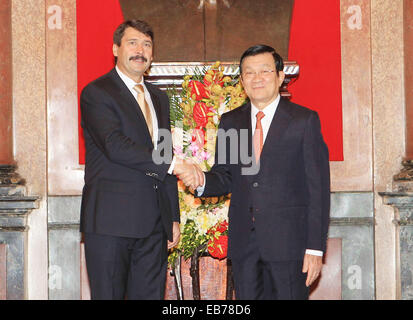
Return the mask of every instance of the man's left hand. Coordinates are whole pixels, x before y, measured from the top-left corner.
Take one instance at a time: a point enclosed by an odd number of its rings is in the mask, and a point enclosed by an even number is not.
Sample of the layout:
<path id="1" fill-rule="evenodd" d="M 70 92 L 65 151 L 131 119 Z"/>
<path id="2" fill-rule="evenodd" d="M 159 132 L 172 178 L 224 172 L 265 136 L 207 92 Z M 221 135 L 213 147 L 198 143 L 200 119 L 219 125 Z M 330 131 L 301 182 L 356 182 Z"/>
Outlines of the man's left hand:
<path id="1" fill-rule="evenodd" d="M 308 287 L 319 277 L 322 267 L 322 257 L 320 256 L 305 254 L 304 257 L 302 272 L 307 273 L 306 286 Z"/>
<path id="2" fill-rule="evenodd" d="M 168 240 L 168 249 L 170 249 L 174 247 L 179 243 L 180 237 L 180 230 L 179 223 L 177 222 L 173 222 L 173 240 L 172 242 Z"/>

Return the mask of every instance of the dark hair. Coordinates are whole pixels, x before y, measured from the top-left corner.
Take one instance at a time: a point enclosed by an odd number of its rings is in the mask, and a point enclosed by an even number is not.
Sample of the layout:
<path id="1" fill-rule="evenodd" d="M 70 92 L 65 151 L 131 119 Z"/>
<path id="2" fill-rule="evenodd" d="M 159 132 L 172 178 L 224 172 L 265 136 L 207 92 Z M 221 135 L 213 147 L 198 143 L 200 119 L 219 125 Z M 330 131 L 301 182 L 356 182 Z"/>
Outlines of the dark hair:
<path id="1" fill-rule="evenodd" d="M 151 27 L 147 22 L 140 20 L 127 20 L 118 26 L 114 33 L 113 38 L 113 43 L 119 46 L 121 45 L 121 41 L 124 35 L 126 28 L 130 27 L 135 29 L 140 32 L 150 37 L 153 42 L 154 38 L 154 34 L 153 31 Z"/>
<path id="2" fill-rule="evenodd" d="M 265 45 L 256 45 L 249 48 L 245 51 L 241 57 L 239 65 L 240 71 L 241 74 L 242 72 L 242 63 L 245 58 L 249 56 L 253 56 L 264 53 L 271 53 L 274 59 L 276 70 L 277 76 L 279 75 L 279 71 L 283 71 L 284 67 L 284 63 L 282 58 L 275 50 L 275 49 L 269 46 Z"/>

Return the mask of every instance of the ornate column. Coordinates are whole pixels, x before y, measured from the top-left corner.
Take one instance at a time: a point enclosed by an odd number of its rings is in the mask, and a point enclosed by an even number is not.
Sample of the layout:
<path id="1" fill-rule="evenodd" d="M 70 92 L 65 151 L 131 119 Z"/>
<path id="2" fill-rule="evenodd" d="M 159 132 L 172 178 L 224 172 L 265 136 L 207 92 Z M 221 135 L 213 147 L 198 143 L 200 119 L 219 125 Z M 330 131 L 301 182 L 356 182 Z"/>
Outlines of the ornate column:
<path id="1" fill-rule="evenodd" d="M 413 192 L 413 58 L 413 0 L 404 0 L 404 47 L 404 65 L 405 87 L 405 98 L 406 120 L 406 136 L 405 157 L 402 163 L 403 167 L 400 173 L 395 176 L 394 179 L 398 191 L 408 191 Z"/>
<path id="2" fill-rule="evenodd" d="M 406 133 L 405 156 L 402 162 L 403 167 L 400 172 L 393 177 L 393 192 L 379 192 L 385 204 L 393 206 L 395 213 L 393 222 L 396 224 L 398 230 L 399 244 L 399 269 L 400 295 L 402 300 L 413 300 L 413 0 L 404 0 L 403 7 L 404 56 L 405 96 Z"/>
<path id="3" fill-rule="evenodd" d="M 12 108 L 12 59 L 11 14 L 11 0 L 3 0 L 0 4 L 0 267 L 0 299 L 25 299 L 25 268 L 27 233 L 27 216 L 30 211 L 37 207 L 36 201 L 39 197 L 30 197 L 26 196 L 25 180 L 16 173 L 16 167 L 13 155 Z"/>
<path id="4" fill-rule="evenodd" d="M 5 275 L 0 275 L 0 277 L 5 276 L 6 281 L 3 282 L 3 287 L 0 286 L 0 296 L 8 300 L 25 299 L 25 268 L 27 233 L 27 216 L 30 211 L 38 207 L 37 201 L 38 197 L 32 197 L 26 196 L 26 190 L 24 186 L 25 181 L 19 177 L 15 170 L 16 167 L 12 165 L 0 165 L 0 244 L 4 248 L 4 252 L 0 257 L 0 264 L 5 265 Z"/>
<path id="5" fill-rule="evenodd" d="M 413 192 L 384 192 L 379 194 L 383 197 L 385 204 L 393 206 L 395 211 L 395 219 L 392 221 L 397 225 L 399 240 L 399 259 L 400 283 L 401 299 L 406 300 L 413 300 Z"/>

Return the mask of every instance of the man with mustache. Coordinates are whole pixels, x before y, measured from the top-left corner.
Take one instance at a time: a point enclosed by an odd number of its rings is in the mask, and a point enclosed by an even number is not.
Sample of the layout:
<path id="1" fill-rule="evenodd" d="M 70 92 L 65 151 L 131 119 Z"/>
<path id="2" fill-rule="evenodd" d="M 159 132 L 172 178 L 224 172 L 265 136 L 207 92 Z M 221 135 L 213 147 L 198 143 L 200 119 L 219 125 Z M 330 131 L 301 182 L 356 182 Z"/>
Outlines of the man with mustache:
<path id="1" fill-rule="evenodd" d="M 92 299 L 164 299 L 164 294 L 167 260 L 167 250 L 177 244 L 180 238 L 177 181 L 172 172 L 197 172 L 194 166 L 185 162 L 168 160 L 160 163 L 154 158 L 160 155 L 157 147 L 160 141 L 160 129 L 170 130 L 169 109 L 169 101 L 166 94 L 143 79 L 144 74 L 153 60 L 153 30 L 145 21 L 131 20 L 123 23 L 114 31 L 113 42 L 113 52 L 117 66 L 106 74 L 88 84 L 83 90 L 80 98 L 82 125 L 86 146 L 85 183 L 82 196 L 80 229 L 84 237 L 86 260 Z M 171 135 L 162 138 L 168 139 L 172 150 Z M 194 183 L 198 183 L 197 178 L 193 178 Z"/>

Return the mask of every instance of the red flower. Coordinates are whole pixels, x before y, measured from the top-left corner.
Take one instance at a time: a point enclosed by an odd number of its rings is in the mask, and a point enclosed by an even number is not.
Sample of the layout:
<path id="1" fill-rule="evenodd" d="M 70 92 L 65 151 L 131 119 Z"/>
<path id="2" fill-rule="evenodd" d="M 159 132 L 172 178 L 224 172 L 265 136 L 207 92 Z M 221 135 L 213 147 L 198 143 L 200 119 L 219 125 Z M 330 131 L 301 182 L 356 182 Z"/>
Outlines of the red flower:
<path id="1" fill-rule="evenodd" d="M 199 103 L 196 103 L 193 109 L 193 117 L 198 127 L 204 127 L 207 125 L 208 121 L 208 117 L 207 112 L 208 114 L 208 108 L 205 103 L 201 102 L 197 102 Z"/>
<path id="2" fill-rule="evenodd" d="M 225 232 L 226 230 L 227 232 L 228 226 L 228 222 L 225 220 L 223 221 L 217 225 L 216 230 L 217 231 L 221 233 L 221 234 Z"/>
<path id="3" fill-rule="evenodd" d="M 219 223 L 218 223 L 207 231 L 207 234 L 215 234 L 216 232 L 220 232 L 221 234 L 227 231 L 228 227 L 228 222 L 225 220 Z"/>
<path id="4" fill-rule="evenodd" d="M 191 96 L 195 94 L 197 102 L 203 99 L 204 98 L 209 98 L 209 94 L 207 92 L 204 84 L 199 81 L 190 81 L 188 85 L 191 91 Z"/>
<path id="5" fill-rule="evenodd" d="M 215 258 L 222 259 L 227 257 L 228 243 L 228 236 L 224 235 L 222 235 L 217 238 L 214 238 L 208 242 L 208 251 L 211 256 Z"/>

